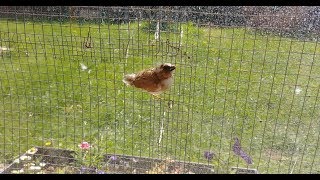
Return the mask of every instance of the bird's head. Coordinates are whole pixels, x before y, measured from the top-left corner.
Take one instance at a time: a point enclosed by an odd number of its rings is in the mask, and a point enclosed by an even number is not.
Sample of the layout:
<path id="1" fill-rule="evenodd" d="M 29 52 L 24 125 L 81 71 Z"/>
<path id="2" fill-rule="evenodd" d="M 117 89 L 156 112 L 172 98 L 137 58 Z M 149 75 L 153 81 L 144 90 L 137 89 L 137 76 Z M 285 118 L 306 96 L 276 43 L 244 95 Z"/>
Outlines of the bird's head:
<path id="1" fill-rule="evenodd" d="M 160 65 L 160 69 L 167 72 L 171 72 L 171 71 L 175 70 L 176 67 L 173 65 L 169 63 L 165 63 Z"/>
<path id="2" fill-rule="evenodd" d="M 164 63 L 160 65 L 156 68 L 155 72 L 157 72 L 159 78 L 160 76 L 162 80 L 163 77 L 165 79 L 171 77 L 173 72 L 174 71 L 176 67 L 170 63 Z"/>

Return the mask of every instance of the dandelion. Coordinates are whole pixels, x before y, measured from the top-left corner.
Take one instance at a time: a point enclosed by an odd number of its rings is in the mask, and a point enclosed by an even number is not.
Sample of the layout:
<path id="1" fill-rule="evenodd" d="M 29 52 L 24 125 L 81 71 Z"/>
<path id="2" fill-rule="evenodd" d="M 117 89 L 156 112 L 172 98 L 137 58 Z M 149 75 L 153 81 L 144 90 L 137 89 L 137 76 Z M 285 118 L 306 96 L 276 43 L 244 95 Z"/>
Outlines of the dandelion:
<path id="1" fill-rule="evenodd" d="M 87 142 L 82 142 L 82 143 L 78 145 L 81 149 L 85 150 L 90 149 L 91 145 Z"/>
<path id="2" fill-rule="evenodd" d="M 212 160 L 215 154 L 214 153 L 209 151 L 205 151 L 204 153 L 204 157 L 208 160 L 210 160 L 208 161 Z"/>
<path id="3" fill-rule="evenodd" d="M 45 146 L 50 146 L 52 143 L 49 141 L 45 143 Z"/>
<path id="4" fill-rule="evenodd" d="M 38 149 L 34 147 L 30 149 L 25 153 L 33 155 L 34 154 L 38 151 Z"/>
<path id="5" fill-rule="evenodd" d="M 243 159 L 244 159 L 247 164 L 253 164 L 251 157 L 242 150 L 241 147 L 240 143 L 238 138 L 236 136 L 235 141 L 235 142 L 233 146 L 233 152 L 237 155 L 241 157 Z"/>

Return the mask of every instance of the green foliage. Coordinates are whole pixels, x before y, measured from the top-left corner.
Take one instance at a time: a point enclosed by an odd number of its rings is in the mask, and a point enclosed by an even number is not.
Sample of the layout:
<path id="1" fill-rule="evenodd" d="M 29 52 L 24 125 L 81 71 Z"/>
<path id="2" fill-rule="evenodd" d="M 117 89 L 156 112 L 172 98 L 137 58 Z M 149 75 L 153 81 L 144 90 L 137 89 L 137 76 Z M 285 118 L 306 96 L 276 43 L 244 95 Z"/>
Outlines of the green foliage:
<path id="1" fill-rule="evenodd" d="M 203 151 L 212 149 L 226 164 L 222 167 L 237 166 L 246 166 L 245 162 L 234 155 L 231 148 L 234 136 L 238 136 L 246 152 L 251 155 L 254 162 L 253 168 L 259 168 L 260 173 L 287 173 L 291 171 L 299 173 L 315 172 L 320 163 L 316 158 L 319 129 L 318 114 L 318 98 L 320 62 L 316 60 L 320 50 L 315 42 L 306 42 L 272 36 L 261 36 L 248 29 L 240 28 L 216 28 L 198 27 L 190 23 L 161 24 L 161 39 L 155 40 L 150 30 L 155 28 L 155 22 L 148 22 L 121 24 L 71 24 L 11 21 L 1 20 L 0 25 L 0 46 L 11 50 L 1 52 L 0 63 L 0 84 L 1 88 L 0 107 L 1 116 L 0 125 L 0 160 L 8 161 L 32 146 L 41 146 L 49 140 L 54 147 L 76 150 L 79 143 L 86 141 L 94 145 L 95 154 L 113 153 L 153 157 L 174 157 L 181 160 L 208 163 L 202 156 Z M 174 86 L 162 96 L 165 100 L 156 100 L 146 93 L 130 87 L 126 87 L 122 81 L 123 75 L 154 66 L 162 62 L 170 62 L 177 65 Z M 86 41 L 91 41 L 93 46 L 89 48 L 83 47 Z M 168 108 L 168 99 L 173 101 L 172 109 Z M 85 65 L 88 69 L 81 69 L 81 63 Z M 90 29 L 91 40 L 87 35 Z M 295 93 L 300 87 L 301 93 Z M 162 133 L 162 138 L 159 145 L 159 138 Z M 90 163 L 95 162 L 95 158 Z"/>

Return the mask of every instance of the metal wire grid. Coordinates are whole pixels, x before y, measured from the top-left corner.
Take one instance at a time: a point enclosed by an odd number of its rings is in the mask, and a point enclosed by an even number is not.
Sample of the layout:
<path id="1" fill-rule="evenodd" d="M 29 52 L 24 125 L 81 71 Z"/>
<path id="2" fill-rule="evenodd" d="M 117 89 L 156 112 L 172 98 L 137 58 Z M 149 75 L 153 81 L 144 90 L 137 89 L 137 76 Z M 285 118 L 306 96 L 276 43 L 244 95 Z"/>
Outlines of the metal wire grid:
<path id="1" fill-rule="evenodd" d="M 9 55 L 2 53 L 1 85 L 2 93 L 1 150 L 3 155 L 1 161 L 7 164 L 31 147 L 38 146 L 45 147 L 46 142 L 51 142 L 53 147 L 65 149 L 79 150 L 78 144 L 84 141 L 92 143 L 95 147 L 90 149 L 86 164 L 95 164 L 94 154 L 119 154 L 163 159 L 170 158 L 178 161 L 214 164 L 216 173 L 230 173 L 230 166 L 256 168 L 261 173 L 317 173 L 319 164 L 317 159 L 319 136 L 319 127 L 317 107 L 319 90 L 317 69 L 319 65 L 316 59 L 318 48 L 317 41 L 300 40 L 281 37 L 275 38 L 271 35 L 261 36 L 254 28 L 244 27 L 241 35 L 238 30 L 240 25 L 231 25 L 227 31 L 223 26 L 197 22 L 192 26 L 183 26 L 189 19 L 182 15 L 192 13 L 163 8 L 117 8 L 128 15 L 120 16 L 116 13 L 110 13 L 103 17 L 96 14 L 83 18 L 90 23 L 75 21 L 82 18 L 78 15 L 65 14 L 67 7 L 57 7 L 56 13 L 28 13 L 26 9 L 1 11 L 1 18 L 1 47 L 15 47 Z M 147 94 L 125 86 L 120 82 L 123 75 L 156 65 L 162 62 L 171 62 L 178 66 L 175 76 L 174 86 L 164 96 L 166 101 L 156 101 Z M 239 137 L 245 150 L 252 157 L 255 164 L 248 166 L 232 152 L 233 137 Z M 143 30 L 143 23 L 150 25 L 170 23 L 176 30 L 161 29 L 158 41 L 155 37 L 156 29 L 150 26 Z M 203 151 L 213 151 L 219 159 L 209 163 L 203 156 Z M 136 10 L 148 14 L 157 14 L 153 18 L 131 17 L 130 13 Z M 86 12 L 109 10 L 109 7 L 79 7 Z M 212 17 L 215 13 L 192 12 L 198 16 Z M 298 88 L 303 89 L 304 94 L 301 98 L 293 92 Z M 301 129 L 306 135 L 304 143 L 299 137 Z M 126 23 L 101 23 L 118 20 Z M 302 50 L 296 51 L 298 44 L 302 44 Z M 169 102 L 173 102 L 173 109 L 168 109 Z M 298 72 L 293 72 L 289 68 L 296 68 Z M 253 43 L 248 49 L 247 41 Z M 82 62 L 86 68 L 80 67 Z M 303 62 L 306 57 L 310 60 Z M 207 28 L 205 32 L 200 28 Z M 282 47 L 287 46 L 289 50 Z"/>

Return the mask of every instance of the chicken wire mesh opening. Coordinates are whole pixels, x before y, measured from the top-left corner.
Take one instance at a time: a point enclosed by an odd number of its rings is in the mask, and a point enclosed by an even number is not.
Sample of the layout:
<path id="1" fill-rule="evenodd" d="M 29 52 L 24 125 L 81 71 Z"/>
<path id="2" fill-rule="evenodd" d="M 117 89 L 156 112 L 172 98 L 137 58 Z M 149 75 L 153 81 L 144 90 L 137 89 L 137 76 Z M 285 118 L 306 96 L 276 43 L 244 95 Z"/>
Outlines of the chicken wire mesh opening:
<path id="1" fill-rule="evenodd" d="M 319 7 L 289 7 L 281 6 L 259 7 L 92 7 L 13 7 L 1 6 L 0 11 L 0 83 L 1 89 L 0 118 L 0 161 L 3 173 L 233 173 L 235 168 L 242 168 L 253 173 L 319 173 L 319 115 L 318 104 L 320 68 L 318 40 L 319 28 Z M 121 81 L 125 75 L 156 66 L 162 63 L 171 63 L 176 66 L 173 85 L 158 100 L 137 88 L 127 86 Z"/>

